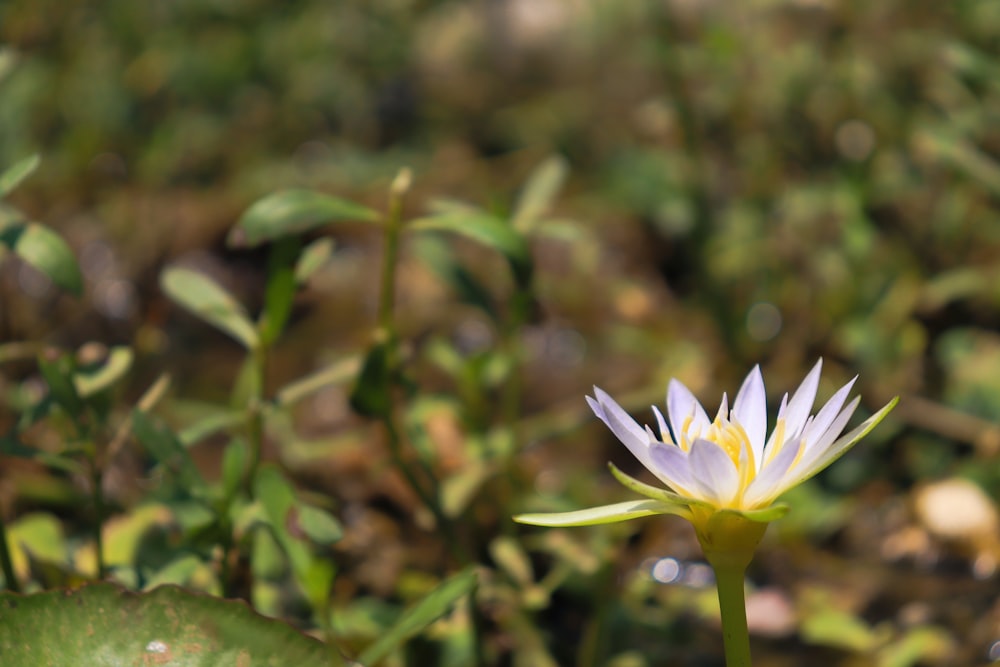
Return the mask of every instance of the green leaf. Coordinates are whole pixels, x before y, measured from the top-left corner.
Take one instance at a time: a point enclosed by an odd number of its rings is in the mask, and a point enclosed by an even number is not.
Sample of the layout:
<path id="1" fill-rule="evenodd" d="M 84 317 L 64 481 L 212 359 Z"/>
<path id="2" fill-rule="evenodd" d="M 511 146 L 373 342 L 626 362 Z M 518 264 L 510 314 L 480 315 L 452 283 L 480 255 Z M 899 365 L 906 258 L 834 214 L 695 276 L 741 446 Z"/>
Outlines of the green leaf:
<path id="1" fill-rule="evenodd" d="M 370 349 L 364 361 L 356 384 L 351 393 L 349 398 L 352 409 L 360 415 L 373 418 L 382 418 L 388 416 L 391 410 L 392 370 L 389 357 L 391 349 L 391 342 L 385 341 L 378 341 Z"/>
<path id="2" fill-rule="evenodd" d="M 6 526 L 8 543 L 10 547 L 12 563 L 18 578 L 25 579 L 29 574 L 29 558 L 34 557 L 51 563 L 66 564 L 68 551 L 62 525 L 56 517 L 47 513 L 36 512 L 23 515 Z"/>
<path id="3" fill-rule="evenodd" d="M 790 511 L 790 506 L 783 503 L 779 503 L 765 508 L 750 510 L 720 510 L 721 513 L 732 513 L 758 523 L 769 523 L 785 516 Z"/>
<path id="4" fill-rule="evenodd" d="M 356 203 L 314 191 L 304 190 L 285 190 L 271 194 L 255 202 L 243 215 L 228 236 L 227 243 L 231 246 L 252 247 L 273 239 L 302 233 L 331 222 L 350 220 L 374 222 L 380 218 L 375 211 Z"/>
<path id="5" fill-rule="evenodd" d="M 547 212 L 553 200 L 565 181 L 568 171 L 568 167 L 565 159 L 558 155 L 552 155 L 532 171 L 525 184 L 515 206 L 512 221 L 513 228 L 523 234 L 529 233 L 539 218 Z"/>
<path id="6" fill-rule="evenodd" d="M 556 513 L 522 514 L 513 517 L 514 521 L 525 524 L 548 527 L 563 527 L 596 525 L 626 521 L 631 519 L 660 514 L 673 514 L 690 519 L 690 512 L 684 507 L 655 500 L 634 500 L 576 511 Z"/>
<path id="7" fill-rule="evenodd" d="M 646 484 L 633 478 L 617 468 L 614 464 L 609 462 L 608 465 L 614 477 L 627 488 L 655 500 L 684 507 L 695 506 L 701 506 L 707 508 L 713 508 L 711 504 L 706 501 L 685 497 L 665 489 Z"/>
<path id="8" fill-rule="evenodd" d="M 468 270 L 458 262 L 450 248 L 437 238 L 421 239 L 414 249 L 425 265 L 429 268 L 453 289 L 462 302 L 478 307 L 495 320 L 499 317 L 490 291 Z"/>
<path id="9" fill-rule="evenodd" d="M 295 267 L 295 280 L 300 285 L 306 283 L 317 270 L 323 266 L 332 256 L 335 244 L 334 240 L 330 237 L 321 237 L 306 246 L 300 255 Z"/>
<path id="10" fill-rule="evenodd" d="M 496 250 L 506 258 L 510 266 L 516 282 L 522 288 L 530 284 L 532 273 L 532 261 L 528 245 L 524 237 L 505 221 L 484 212 L 471 209 L 465 210 L 449 211 L 440 215 L 418 219 L 408 225 L 408 229 L 418 232 L 428 232 L 433 231 L 454 233 Z"/>
<path id="11" fill-rule="evenodd" d="M 219 407 L 218 410 L 196 421 L 178 433 L 178 439 L 186 446 L 190 446 L 199 442 L 212 435 L 246 423 L 247 419 L 246 409 L 234 410 Z"/>
<path id="12" fill-rule="evenodd" d="M 247 316 L 244 308 L 232 295 L 211 279 L 195 271 L 177 267 L 165 269 L 160 278 L 161 287 L 170 299 L 201 319 L 227 333 L 241 343 L 248 349 L 255 349 L 259 344 L 258 332 Z"/>
<path id="13" fill-rule="evenodd" d="M 87 397 L 99 392 L 111 386 L 123 377 L 131 367 L 134 355 L 130 347 L 124 346 L 116 346 L 111 349 L 102 363 L 92 368 L 79 368 L 73 377 L 75 387 L 80 396 Z"/>
<path id="14" fill-rule="evenodd" d="M 469 568 L 447 579 L 426 597 L 405 612 L 398 621 L 373 644 L 363 651 L 357 661 L 364 665 L 374 665 L 384 658 L 410 638 L 418 634 L 433 622 L 445 614 L 457 601 L 471 592 L 477 584 L 477 576 L 475 570 Z"/>
<path id="15" fill-rule="evenodd" d="M 224 498 L 233 498 L 242 483 L 249 459 L 249 450 L 245 441 L 237 438 L 232 440 L 227 446 L 223 455 L 221 467 L 221 479 Z"/>
<path id="16" fill-rule="evenodd" d="M 261 338 L 266 346 L 275 342 L 284 329 L 290 315 L 297 286 L 294 267 L 299 253 L 300 243 L 298 238 L 283 238 L 274 243 L 271 249 L 268 262 L 268 274 L 264 308 L 260 316 L 259 327 Z"/>
<path id="17" fill-rule="evenodd" d="M 47 277 L 57 286 L 77 296 L 83 293 L 83 281 L 76 258 L 68 245 L 58 234 L 43 225 L 33 222 L 15 222 L 0 229 L 0 244 L 5 246 Z"/>
<path id="18" fill-rule="evenodd" d="M 534 571 L 529 557 L 518 540 L 507 536 L 498 536 L 489 543 L 489 552 L 494 562 L 511 577 L 513 581 L 525 588 L 535 583 Z"/>
<path id="19" fill-rule="evenodd" d="M 321 607 L 329 593 L 334 573 L 332 562 L 318 558 L 312 553 L 309 534 L 302 523 L 302 514 L 306 513 L 310 529 L 323 533 L 324 539 L 329 539 L 335 531 L 339 534 L 339 524 L 334 529 L 329 523 L 323 526 L 313 512 L 305 510 L 306 506 L 298 502 L 293 488 L 280 470 L 272 465 L 264 465 L 257 471 L 253 492 L 264 508 L 267 521 L 276 540 L 287 556 L 297 581 L 314 608 Z"/>
<path id="20" fill-rule="evenodd" d="M 302 531 L 315 543 L 321 545 L 330 545 L 340 540 L 343 535 L 343 530 L 337 519 L 324 510 L 313 506 L 303 504 L 299 506 L 297 516 L 294 520 L 297 524 L 298 529 Z"/>
<path id="21" fill-rule="evenodd" d="M 12 166 L 0 173 L 0 198 L 4 197 L 12 191 L 32 173 L 33 173 L 40 163 L 40 155 L 34 154 L 16 163 Z"/>
<path id="22" fill-rule="evenodd" d="M 134 410 L 132 414 L 133 424 L 133 431 L 137 439 L 150 455 L 177 477 L 183 488 L 193 493 L 206 490 L 205 481 L 186 448 L 177 437 L 167 426 L 156 421 L 146 413 L 140 410 Z"/>
<path id="23" fill-rule="evenodd" d="M 0 592 L 0 652 L 5 667 L 37 667 L 41 665 L 76 665 L 82 667 L 105 665 L 176 665 L 181 666 L 252 665 L 256 667 L 327 667 L 330 663 L 329 651 L 323 644 L 278 621 L 261 617 L 244 603 L 189 593 L 173 586 L 165 586 L 146 593 L 128 592 L 114 585 L 101 583 L 70 591 L 54 590 L 25 596 Z"/>
<path id="24" fill-rule="evenodd" d="M 77 391 L 73 378 L 76 371 L 76 366 L 72 355 L 55 349 L 50 349 L 39 355 L 38 360 L 39 369 L 49 388 L 50 394 L 54 400 L 58 404 L 70 414 L 75 416 L 81 414 L 84 408 L 83 402 Z"/>
<path id="25" fill-rule="evenodd" d="M 353 355 L 337 360 L 315 372 L 290 383 L 275 393 L 274 403 L 279 406 L 289 406 L 320 391 L 328 386 L 342 384 L 346 382 L 357 374 L 362 366 L 360 355 Z"/>

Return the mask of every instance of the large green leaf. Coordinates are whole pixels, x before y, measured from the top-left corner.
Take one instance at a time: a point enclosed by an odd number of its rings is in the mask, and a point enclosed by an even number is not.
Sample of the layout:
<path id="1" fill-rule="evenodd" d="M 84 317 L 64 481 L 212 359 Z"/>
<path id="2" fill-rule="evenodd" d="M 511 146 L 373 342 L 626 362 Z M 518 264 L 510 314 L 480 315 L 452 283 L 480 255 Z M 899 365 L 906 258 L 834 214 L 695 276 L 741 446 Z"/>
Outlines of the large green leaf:
<path id="1" fill-rule="evenodd" d="M 259 343 L 259 337 L 256 329 L 248 317 L 242 305 L 228 292 L 211 279 L 195 271 L 177 267 L 165 269 L 160 277 L 161 287 L 170 299 L 202 319 L 230 335 L 249 349 L 255 349 Z"/>
<path id="2" fill-rule="evenodd" d="M 4 667 L 107 667 L 113 665 L 168 665 L 172 667 L 213 667 L 247 665 L 258 667 L 325 667 L 331 664 L 327 648 L 321 643 L 280 622 L 257 615 L 245 603 L 189 593 L 173 586 L 164 586 L 147 593 L 132 593 L 110 584 L 95 584 L 73 591 L 55 590 L 25 596 L 0 592 L 0 658 Z"/>
<path id="3" fill-rule="evenodd" d="M 49 278 L 54 284 L 78 296 L 82 294 L 83 282 L 77 261 L 71 249 L 61 237 L 50 229 L 38 223 L 18 221 L 0 228 L 0 244 L 7 247 L 29 264 Z"/>
<path id="4" fill-rule="evenodd" d="M 285 190 L 271 194 L 255 202 L 243 215 L 230 233 L 227 240 L 229 245 L 251 247 L 275 239 L 304 232 L 328 223 L 347 220 L 376 221 L 380 218 L 375 211 L 356 203 L 314 191 L 304 190 Z"/>
<path id="5" fill-rule="evenodd" d="M 407 640 L 417 634 L 448 611 L 455 602 L 472 591 L 477 582 L 476 571 L 470 568 L 446 580 L 426 597 L 405 612 L 398 622 L 371 645 L 359 656 L 358 661 L 363 665 L 373 665 L 386 656 Z"/>

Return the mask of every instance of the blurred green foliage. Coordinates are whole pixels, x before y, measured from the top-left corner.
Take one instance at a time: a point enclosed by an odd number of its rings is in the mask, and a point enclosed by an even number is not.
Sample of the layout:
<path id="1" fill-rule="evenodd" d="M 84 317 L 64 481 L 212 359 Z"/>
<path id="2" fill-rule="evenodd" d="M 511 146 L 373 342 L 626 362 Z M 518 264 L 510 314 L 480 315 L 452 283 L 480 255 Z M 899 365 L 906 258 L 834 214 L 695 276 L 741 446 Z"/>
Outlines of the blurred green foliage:
<path id="1" fill-rule="evenodd" d="M 521 511 L 573 509 L 623 499 L 604 462 L 639 475 L 638 465 L 588 416 L 582 396 L 597 382 L 645 422 L 671 376 L 706 398 L 731 390 L 753 363 L 762 362 L 774 405 L 819 355 L 826 359 L 825 393 L 860 373 L 863 413 L 902 393 L 893 421 L 797 495 L 749 573 L 769 615 L 789 622 L 755 636 L 758 664 L 978 664 L 994 657 L 997 538 L 988 531 L 944 536 L 920 514 L 920 495 L 936 480 L 962 475 L 984 489 L 992 515 L 1000 490 L 1000 268 L 999 5 L 992 0 L 951 2 L 506 0 L 486 3 L 433 0 L 11 1 L 0 4 L 0 454 L 0 501 L 16 580 L 31 590 L 106 576 L 134 588 L 166 582 L 249 598 L 258 610 L 325 633 L 348 655 L 375 656 L 385 664 L 645 665 L 721 664 L 711 602 L 687 527 L 665 520 L 566 532 L 517 529 L 508 516 Z M 650 573 L 665 558 L 676 558 L 679 578 L 665 584 Z M 412 186 L 389 187 L 402 167 L 412 168 Z"/>

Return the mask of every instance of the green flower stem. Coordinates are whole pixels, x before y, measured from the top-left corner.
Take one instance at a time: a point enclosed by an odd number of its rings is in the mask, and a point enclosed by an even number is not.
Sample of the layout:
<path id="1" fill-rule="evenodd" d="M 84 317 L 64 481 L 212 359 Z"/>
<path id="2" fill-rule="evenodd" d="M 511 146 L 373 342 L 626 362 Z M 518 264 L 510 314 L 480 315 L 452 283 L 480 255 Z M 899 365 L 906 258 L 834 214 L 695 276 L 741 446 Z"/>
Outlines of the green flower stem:
<path id="1" fill-rule="evenodd" d="M 6 527 L 0 522 L 0 568 L 5 578 L 6 586 L 7 590 L 17 593 L 20 593 L 20 586 L 15 573 L 6 535 Z"/>
<path id="2" fill-rule="evenodd" d="M 753 520 L 738 512 L 697 507 L 691 507 L 692 521 L 705 556 L 715 573 L 720 607 L 726 662 L 727 667 L 751 667 L 751 659 L 745 602 L 744 575 L 758 545 L 766 532 L 767 523 Z"/>
<path id="3" fill-rule="evenodd" d="M 726 663 L 727 667 L 751 667 L 751 657 L 745 603 L 744 580 L 745 567 L 737 565 L 724 566 L 714 565 L 720 606 Z"/>

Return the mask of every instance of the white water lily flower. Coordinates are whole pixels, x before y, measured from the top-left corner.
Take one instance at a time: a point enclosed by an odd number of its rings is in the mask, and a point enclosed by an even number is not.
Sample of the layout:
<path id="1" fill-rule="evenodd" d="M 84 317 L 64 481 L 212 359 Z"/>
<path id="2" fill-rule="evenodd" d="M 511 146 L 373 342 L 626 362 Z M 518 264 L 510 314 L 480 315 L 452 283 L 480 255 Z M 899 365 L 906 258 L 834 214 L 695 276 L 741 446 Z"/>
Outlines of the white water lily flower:
<path id="1" fill-rule="evenodd" d="M 755 367 L 746 377 L 730 409 L 726 395 L 714 419 L 710 419 L 701 404 L 681 382 L 672 379 L 668 385 L 666 405 L 669 421 L 654 407 L 657 429 L 641 427 L 606 393 L 595 386 L 595 398 L 586 397 L 591 408 L 633 454 L 667 489 L 653 487 L 627 476 L 612 465 L 610 470 L 626 486 L 650 498 L 586 510 L 556 514 L 521 515 L 515 519 L 523 523 L 552 526 L 585 525 L 611 522 L 660 513 L 680 514 L 693 522 L 701 539 L 709 534 L 708 524 L 719 512 L 765 523 L 783 515 L 788 506 L 772 504 L 781 494 L 823 470 L 875 427 L 895 405 L 896 398 L 848 434 L 840 436 L 860 402 L 859 396 L 844 405 L 857 377 L 839 389 L 816 414 L 810 414 L 815 400 L 822 364 L 820 359 L 792 395 L 782 398 L 775 424 L 768 437 L 765 387 L 759 367 Z"/>

